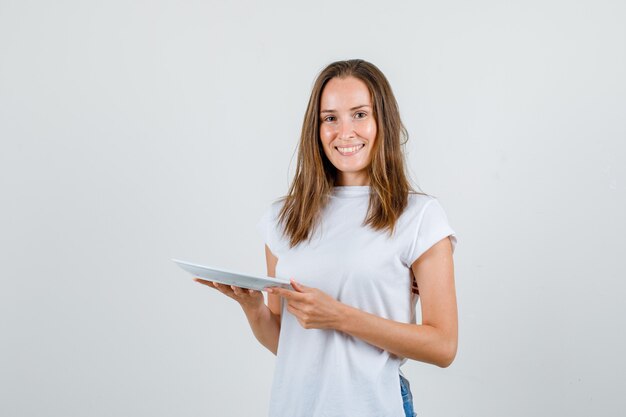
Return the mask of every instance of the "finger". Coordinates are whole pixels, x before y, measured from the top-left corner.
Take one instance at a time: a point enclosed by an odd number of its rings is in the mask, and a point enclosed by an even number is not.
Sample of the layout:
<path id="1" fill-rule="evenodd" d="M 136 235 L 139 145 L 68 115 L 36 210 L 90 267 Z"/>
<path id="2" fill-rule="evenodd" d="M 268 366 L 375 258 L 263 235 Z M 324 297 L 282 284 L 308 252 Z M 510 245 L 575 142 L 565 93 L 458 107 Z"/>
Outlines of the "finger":
<path id="1" fill-rule="evenodd" d="M 287 306 L 288 311 L 290 311 L 294 316 L 297 320 L 301 327 L 307 329 L 312 327 L 305 321 L 305 317 L 303 313 L 296 309 L 292 306 Z"/>
<path id="2" fill-rule="evenodd" d="M 205 280 L 198 278 L 193 278 L 194 281 L 206 286 L 213 288 L 215 288 L 214 283 L 211 281 Z"/>
<path id="3" fill-rule="evenodd" d="M 223 293 L 229 296 L 233 296 L 234 294 L 233 290 L 231 289 L 229 285 L 217 283 L 218 282 L 213 282 L 213 284 L 215 287 L 216 288 Z"/>
<path id="4" fill-rule="evenodd" d="M 288 303 L 287 306 L 287 310 L 295 316 L 299 318 L 300 318 L 302 314 L 303 314 L 301 310 L 291 303 Z"/>
<path id="5" fill-rule="evenodd" d="M 244 296 L 249 294 L 247 290 L 248 289 L 246 289 L 232 285 L 230 286 L 233 291 L 235 295 L 240 296 Z"/>
<path id="6" fill-rule="evenodd" d="M 293 288 L 298 292 L 305 292 L 308 287 L 305 286 L 299 283 L 293 279 L 290 280 L 290 281 Z"/>
<path id="7" fill-rule="evenodd" d="M 285 298 L 289 300 L 292 299 L 297 299 L 298 293 L 294 291 L 285 289 L 280 287 L 273 287 L 269 289 L 268 290 L 269 293 L 278 295 Z"/>
<path id="8" fill-rule="evenodd" d="M 281 296 L 281 294 L 280 292 L 282 289 L 278 287 L 268 287 L 264 289 L 270 294 L 273 294 Z"/>

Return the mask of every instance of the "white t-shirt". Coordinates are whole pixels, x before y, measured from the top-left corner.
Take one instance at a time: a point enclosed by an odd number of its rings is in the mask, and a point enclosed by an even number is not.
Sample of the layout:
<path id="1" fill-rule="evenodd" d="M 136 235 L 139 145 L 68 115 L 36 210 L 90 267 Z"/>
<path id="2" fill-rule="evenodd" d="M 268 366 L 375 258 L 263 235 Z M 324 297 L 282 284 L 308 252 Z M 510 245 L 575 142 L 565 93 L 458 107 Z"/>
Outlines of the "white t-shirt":
<path id="1" fill-rule="evenodd" d="M 415 323 L 415 310 L 418 296 L 411 291 L 412 275 L 409 268 L 422 253 L 449 235 L 454 249 L 457 239 L 440 204 L 434 197 L 410 193 L 408 205 L 396 224 L 394 235 L 390 238 L 387 230 L 377 231 L 363 224 L 367 214 L 370 186 L 335 186 L 329 203 L 323 210 L 320 227 L 316 228 L 311 241 L 305 241 L 291 250 L 277 219 L 282 202 L 273 203 L 260 220 L 257 227 L 268 247 L 277 258 L 276 276 L 287 279 L 292 278 L 307 286 L 318 288 L 341 302 L 378 316 L 405 323 Z M 359 339 L 338 331 L 325 329 L 304 329 L 283 303 L 281 328 L 270 402 L 270 417 L 399 417 L 404 415 L 399 379 L 400 367 L 406 360 Z"/>

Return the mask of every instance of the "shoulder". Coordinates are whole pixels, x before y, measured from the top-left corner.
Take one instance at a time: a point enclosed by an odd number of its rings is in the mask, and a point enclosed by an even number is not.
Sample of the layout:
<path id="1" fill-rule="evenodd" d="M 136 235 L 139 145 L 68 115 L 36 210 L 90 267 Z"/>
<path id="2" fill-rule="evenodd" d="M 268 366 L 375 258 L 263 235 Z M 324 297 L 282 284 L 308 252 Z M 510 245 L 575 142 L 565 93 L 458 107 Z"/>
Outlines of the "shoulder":
<path id="1" fill-rule="evenodd" d="M 271 202 L 267 207 L 266 205 L 265 214 L 265 215 L 273 219 L 277 217 L 281 210 L 285 202 L 286 198 L 287 197 L 279 197 Z"/>
<path id="2" fill-rule="evenodd" d="M 407 266 L 412 265 L 424 252 L 447 236 L 451 236 L 452 249 L 454 252 L 454 247 L 456 243 L 456 238 L 455 233 L 448 221 L 446 213 L 436 197 L 433 196 L 420 194 L 414 194 L 409 197 L 409 204 L 403 215 L 402 224 L 407 236 L 408 248 L 404 254 L 404 261 Z"/>
<path id="3" fill-rule="evenodd" d="M 286 196 L 282 196 L 273 201 L 270 207 L 271 210 L 273 214 L 274 218 L 278 219 L 279 215 L 283 209 L 287 201 L 287 197 Z"/>
<path id="4" fill-rule="evenodd" d="M 410 193 L 407 206 L 404 211 L 401 217 L 404 220 L 405 224 L 412 228 L 416 227 L 421 227 L 425 224 L 436 223 L 447 223 L 447 217 L 446 212 L 436 197 L 426 194 Z"/>
<path id="5" fill-rule="evenodd" d="M 409 192 L 407 204 L 405 211 L 410 212 L 422 212 L 424 209 L 438 199 L 433 196 L 426 194 L 414 192 Z"/>

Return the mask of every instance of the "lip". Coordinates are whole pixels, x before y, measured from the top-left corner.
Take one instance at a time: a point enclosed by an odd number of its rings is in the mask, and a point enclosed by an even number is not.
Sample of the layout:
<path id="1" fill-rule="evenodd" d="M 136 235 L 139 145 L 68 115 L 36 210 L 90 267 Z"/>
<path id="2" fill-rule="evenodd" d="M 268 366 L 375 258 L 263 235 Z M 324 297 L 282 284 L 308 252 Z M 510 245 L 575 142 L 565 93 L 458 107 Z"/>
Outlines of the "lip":
<path id="1" fill-rule="evenodd" d="M 365 143 L 356 143 L 354 144 L 350 144 L 338 146 L 334 146 L 334 149 L 338 152 L 343 156 L 351 156 L 359 152 L 365 147 Z M 344 153 L 340 152 L 338 148 L 347 148 L 354 147 L 356 146 L 361 146 L 360 148 L 353 152 L 348 153 Z"/>

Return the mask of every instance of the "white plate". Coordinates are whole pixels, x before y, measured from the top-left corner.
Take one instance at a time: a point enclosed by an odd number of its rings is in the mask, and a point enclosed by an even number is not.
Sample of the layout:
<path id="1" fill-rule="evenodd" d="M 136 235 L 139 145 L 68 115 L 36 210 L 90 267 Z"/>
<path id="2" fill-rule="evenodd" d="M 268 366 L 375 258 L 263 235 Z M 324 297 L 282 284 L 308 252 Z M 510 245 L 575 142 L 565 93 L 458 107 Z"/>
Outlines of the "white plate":
<path id="1" fill-rule="evenodd" d="M 239 273 L 218 268 L 200 265 L 176 259 L 172 259 L 176 264 L 194 276 L 205 280 L 217 282 L 222 284 L 238 286 L 238 287 L 262 291 L 268 287 L 280 287 L 293 290 L 289 281 L 284 279 L 268 277 L 262 277 Z"/>

